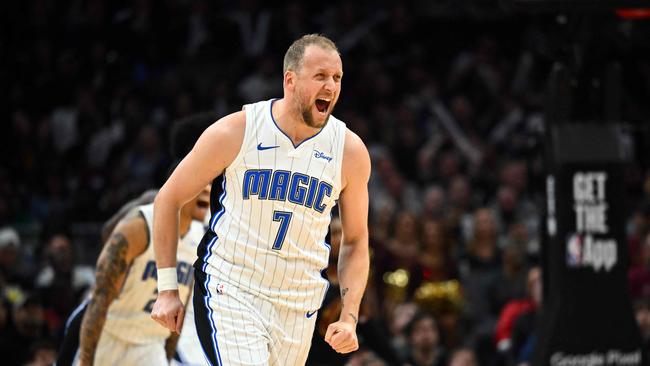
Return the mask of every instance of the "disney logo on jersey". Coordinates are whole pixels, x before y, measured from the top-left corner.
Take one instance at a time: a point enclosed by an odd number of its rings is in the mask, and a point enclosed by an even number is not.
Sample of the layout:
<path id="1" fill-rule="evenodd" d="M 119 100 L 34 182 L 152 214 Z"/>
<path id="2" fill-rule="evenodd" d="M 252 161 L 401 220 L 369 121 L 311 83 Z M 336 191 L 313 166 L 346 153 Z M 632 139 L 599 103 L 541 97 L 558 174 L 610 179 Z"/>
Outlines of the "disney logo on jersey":
<path id="1" fill-rule="evenodd" d="M 328 156 L 323 152 L 316 150 L 314 150 L 314 157 L 317 158 L 323 159 L 328 161 L 329 163 L 332 159 L 332 157 Z"/>

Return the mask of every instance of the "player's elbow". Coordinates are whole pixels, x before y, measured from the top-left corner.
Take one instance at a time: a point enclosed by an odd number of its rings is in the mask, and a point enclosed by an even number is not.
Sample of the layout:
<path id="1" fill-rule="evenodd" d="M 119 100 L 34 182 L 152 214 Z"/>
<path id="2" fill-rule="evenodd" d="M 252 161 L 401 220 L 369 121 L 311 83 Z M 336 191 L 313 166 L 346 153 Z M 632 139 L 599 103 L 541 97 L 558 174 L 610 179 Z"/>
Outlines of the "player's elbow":
<path id="1" fill-rule="evenodd" d="M 344 235 L 344 239 L 342 240 L 342 244 L 349 247 L 354 248 L 365 248 L 367 251 L 369 239 L 368 232 L 369 231 L 366 230 L 359 232 L 354 235 Z"/>
<path id="2" fill-rule="evenodd" d="M 166 186 L 163 186 L 155 197 L 153 202 L 154 204 L 154 211 L 158 211 L 162 208 L 169 209 L 173 209 L 180 210 L 181 205 L 179 200 L 175 196 Z"/>

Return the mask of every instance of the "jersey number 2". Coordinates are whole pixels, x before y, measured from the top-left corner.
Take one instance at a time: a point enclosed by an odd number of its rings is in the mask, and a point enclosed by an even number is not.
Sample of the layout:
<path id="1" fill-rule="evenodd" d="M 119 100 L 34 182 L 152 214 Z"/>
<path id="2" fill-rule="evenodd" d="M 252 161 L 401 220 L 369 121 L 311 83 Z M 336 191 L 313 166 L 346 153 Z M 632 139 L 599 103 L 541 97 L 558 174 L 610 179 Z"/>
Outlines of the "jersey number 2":
<path id="1" fill-rule="evenodd" d="M 280 223 L 278 232 L 277 232 L 275 240 L 272 249 L 277 250 L 281 249 L 287 233 L 288 229 L 292 216 L 292 212 L 280 211 L 273 211 L 273 221 Z"/>

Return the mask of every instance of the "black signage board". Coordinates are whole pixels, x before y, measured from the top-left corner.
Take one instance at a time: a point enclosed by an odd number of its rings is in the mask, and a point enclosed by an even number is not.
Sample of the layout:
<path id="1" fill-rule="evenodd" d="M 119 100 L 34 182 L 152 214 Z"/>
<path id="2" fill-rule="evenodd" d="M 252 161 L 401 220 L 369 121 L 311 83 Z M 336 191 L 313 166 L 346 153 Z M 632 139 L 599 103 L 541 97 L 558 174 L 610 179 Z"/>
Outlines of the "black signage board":
<path id="1" fill-rule="evenodd" d="M 627 291 L 628 256 L 625 235 L 626 214 L 623 200 L 624 186 L 624 162 L 618 148 L 618 129 L 613 125 L 571 124 L 551 127 L 549 154 L 547 164 L 545 231 L 542 262 L 544 271 L 544 303 L 534 358 L 534 365 L 571 366 L 641 366 L 650 364 L 644 350 Z"/>

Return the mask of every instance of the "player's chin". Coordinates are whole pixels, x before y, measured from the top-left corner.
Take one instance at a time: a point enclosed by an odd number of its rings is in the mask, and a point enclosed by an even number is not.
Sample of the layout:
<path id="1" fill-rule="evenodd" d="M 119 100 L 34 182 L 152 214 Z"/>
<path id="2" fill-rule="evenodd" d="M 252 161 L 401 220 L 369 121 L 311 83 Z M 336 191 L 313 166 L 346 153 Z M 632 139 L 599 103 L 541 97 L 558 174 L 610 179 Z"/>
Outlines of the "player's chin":
<path id="1" fill-rule="evenodd" d="M 194 210 L 193 215 L 193 219 L 200 221 L 203 221 L 208 211 L 208 209 L 203 207 L 196 207 Z"/>
<path id="2" fill-rule="evenodd" d="M 326 112 L 321 112 L 317 110 L 312 114 L 312 116 L 311 127 L 320 128 L 324 127 L 326 124 L 329 118 L 330 114 Z"/>

